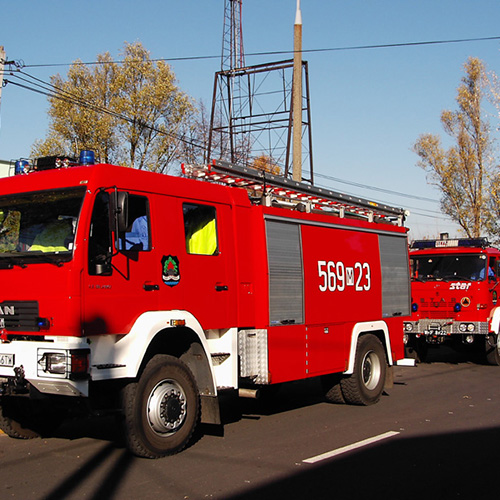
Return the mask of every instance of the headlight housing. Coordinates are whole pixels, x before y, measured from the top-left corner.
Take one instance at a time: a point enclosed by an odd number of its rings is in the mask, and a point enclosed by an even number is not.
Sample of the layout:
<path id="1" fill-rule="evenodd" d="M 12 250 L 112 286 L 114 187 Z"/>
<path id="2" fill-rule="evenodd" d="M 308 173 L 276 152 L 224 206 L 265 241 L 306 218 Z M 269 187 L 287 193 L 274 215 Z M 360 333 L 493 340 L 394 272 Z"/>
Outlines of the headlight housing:
<path id="1" fill-rule="evenodd" d="M 89 378 L 89 361 L 90 349 L 71 349 L 58 351 L 44 350 L 39 353 L 38 362 L 39 370 L 39 375 L 46 376 L 54 376 L 58 378 L 68 378 L 74 380 Z"/>

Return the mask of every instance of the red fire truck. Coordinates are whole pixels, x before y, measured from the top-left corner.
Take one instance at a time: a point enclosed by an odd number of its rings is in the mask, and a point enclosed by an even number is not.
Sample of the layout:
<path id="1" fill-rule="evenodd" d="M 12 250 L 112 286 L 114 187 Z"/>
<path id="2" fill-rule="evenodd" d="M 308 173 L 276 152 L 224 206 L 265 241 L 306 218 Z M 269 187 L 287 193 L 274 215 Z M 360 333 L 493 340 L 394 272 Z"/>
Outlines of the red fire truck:
<path id="1" fill-rule="evenodd" d="M 436 346 L 446 343 L 457 350 L 484 355 L 489 364 L 500 365 L 498 339 L 500 320 L 500 309 L 497 305 L 499 277 L 500 251 L 490 246 L 486 238 L 470 239 L 452 239 L 444 238 L 436 240 L 423 240 L 413 242 L 410 249 L 410 258 L 412 285 L 412 314 L 411 321 L 405 321 L 405 340 L 407 353 L 423 361 L 427 358 L 428 346 Z"/>
<path id="2" fill-rule="evenodd" d="M 261 387 L 312 377 L 322 377 L 328 401 L 367 405 L 377 402 L 390 378 L 391 367 L 404 358 L 403 318 L 410 314 L 410 281 L 404 211 L 250 169 L 219 162 L 200 167 L 184 166 L 184 176 L 175 177 L 104 164 L 66 165 L 58 157 L 28 165 L 34 172 L 0 180 L 0 374 L 1 400 L 0 427 L 12 437 L 29 438 L 46 431 L 71 411 L 116 411 L 124 427 L 129 449 L 139 456 L 154 458 L 178 452 L 188 444 L 199 421 L 220 424 L 220 395 L 235 394 L 255 396 Z"/>

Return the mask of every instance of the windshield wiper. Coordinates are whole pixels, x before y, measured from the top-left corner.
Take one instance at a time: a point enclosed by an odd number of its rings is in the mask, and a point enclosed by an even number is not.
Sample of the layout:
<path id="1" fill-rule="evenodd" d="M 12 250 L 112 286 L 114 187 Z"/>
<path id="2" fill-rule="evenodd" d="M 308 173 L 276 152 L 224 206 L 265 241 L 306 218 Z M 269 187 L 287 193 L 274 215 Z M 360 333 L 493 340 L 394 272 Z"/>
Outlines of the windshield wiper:
<path id="1" fill-rule="evenodd" d="M 11 269 L 15 266 L 18 266 L 25 269 L 29 264 L 44 263 L 49 263 L 54 264 L 60 267 L 66 262 L 71 259 L 71 251 L 63 254 L 44 253 L 44 252 L 35 251 L 33 252 L 26 252 L 14 254 L 0 254 L 0 269 Z"/>
<path id="2" fill-rule="evenodd" d="M 40 262 L 48 262 L 56 265 L 59 267 L 61 267 L 65 261 L 66 262 L 70 260 L 71 252 L 67 252 L 62 254 L 57 254 L 38 251 L 29 252 L 29 257 L 34 256 L 38 257 L 31 263 Z"/>
<path id="3" fill-rule="evenodd" d="M 11 269 L 15 266 L 19 266 L 19 267 L 23 268 L 27 267 L 26 263 L 18 260 L 16 257 L 12 256 L 7 256 L 5 257 L 0 257 L 0 269 Z"/>
<path id="4" fill-rule="evenodd" d="M 458 275 L 456 276 L 445 276 L 444 280 L 449 281 L 459 280 L 462 281 L 471 281 L 473 280 L 469 277 Z"/>

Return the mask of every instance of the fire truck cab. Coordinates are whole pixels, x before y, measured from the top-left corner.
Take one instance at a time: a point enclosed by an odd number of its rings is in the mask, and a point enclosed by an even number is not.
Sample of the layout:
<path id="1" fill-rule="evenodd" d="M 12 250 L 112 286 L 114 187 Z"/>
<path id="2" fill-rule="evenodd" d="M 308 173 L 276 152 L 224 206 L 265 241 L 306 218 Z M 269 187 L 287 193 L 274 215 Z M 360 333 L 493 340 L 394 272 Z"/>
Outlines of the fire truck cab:
<path id="1" fill-rule="evenodd" d="M 413 241 L 410 250 L 410 258 L 412 289 L 412 314 L 411 321 L 405 321 L 405 341 L 407 354 L 415 356 L 422 361 L 426 359 L 429 347 L 447 343 L 456 350 L 485 355 L 487 362 L 496 365 L 500 364 L 498 339 L 500 320 L 500 309 L 497 304 L 500 280 L 500 251 L 489 244 L 486 238 L 449 239 Z"/>
<path id="2" fill-rule="evenodd" d="M 185 168 L 181 178 L 104 164 L 82 165 L 56 158 L 51 169 L 46 162 L 37 162 L 37 171 L 0 180 L 0 427 L 12 437 L 27 438 L 45 432 L 71 411 L 116 412 L 125 432 L 130 450 L 140 456 L 154 458 L 178 452 L 188 444 L 199 421 L 220 424 L 219 396 L 228 392 L 255 395 L 260 387 L 312 377 L 322 377 L 327 400 L 365 405 L 377 402 L 389 378 L 391 367 L 404 358 L 403 319 L 411 311 L 407 239 L 403 211 L 277 178 L 250 169 L 222 164 Z"/>

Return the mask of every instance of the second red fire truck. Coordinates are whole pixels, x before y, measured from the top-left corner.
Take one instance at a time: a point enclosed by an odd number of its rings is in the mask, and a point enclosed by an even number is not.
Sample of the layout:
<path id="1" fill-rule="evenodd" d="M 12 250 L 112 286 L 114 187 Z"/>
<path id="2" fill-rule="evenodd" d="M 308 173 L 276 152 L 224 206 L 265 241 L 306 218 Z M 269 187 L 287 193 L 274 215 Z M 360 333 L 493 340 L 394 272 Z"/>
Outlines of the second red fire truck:
<path id="1" fill-rule="evenodd" d="M 500 365 L 500 357 L 498 339 L 500 328 L 500 306 L 498 299 L 500 280 L 499 268 L 500 262 L 500 251 L 489 244 L 486 238 L 469 239 L 452 239 L 445 238 L 436 240 L 424 240 L 412 242 L 410 256 L 412 287 L 412 321 L 405 321 L 405 339 L 407 351 L 422 361 L 426 359 L 429 347 L 438 346 L 445 343 L 457 350 L 482 355 L 489 364 Z"/>
<path id="2" fill-rule="evenodd" d="M 256 171 L 219 162 L 203 167 L 184 167 L 184 177 L 174 177 L 108 165 L 67 165 L 57 157 L 27 166 L 37 171 L 0 180 L 0 428 L 13 437 L 28 438 L 44 432 L 72 411 L 116 411 L 133 454 L 154 458 L 178 452 L 188 444 L 199 421 L 220 425 L 219 397 L 227 392 L 255 396 L 260 387 L 321 376 L 328 401 L 366 405 L 379 401 L 393 365 L 404 358 L 403 318 L 410 314 L 410 283 L 404 211 Z"/>

